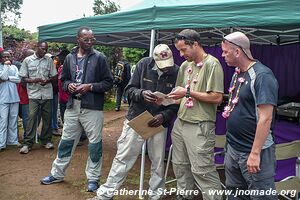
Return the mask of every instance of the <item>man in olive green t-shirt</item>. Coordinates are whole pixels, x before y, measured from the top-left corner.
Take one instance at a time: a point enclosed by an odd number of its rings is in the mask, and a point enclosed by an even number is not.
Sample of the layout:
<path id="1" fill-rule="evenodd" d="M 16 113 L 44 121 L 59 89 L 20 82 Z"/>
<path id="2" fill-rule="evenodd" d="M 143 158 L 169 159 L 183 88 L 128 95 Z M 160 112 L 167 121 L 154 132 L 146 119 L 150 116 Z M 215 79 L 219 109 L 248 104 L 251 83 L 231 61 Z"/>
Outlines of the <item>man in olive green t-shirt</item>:
<path id="1" fill-rule="evenodd" d="M 189 191 L 193 190 L 195 181 L 201 187 L 203 194 L 205 200 L 209 199 L 213 200 L 218 199 L 222 199 L 222 197 L 217 195 L 209 195 L 209 190 L 221 190 L 220 180 L 214 162 L 215 128 L 217 105 L 221 103 L 224 89 L 223 82 L 224 77 L 222 68 L 218 60 L 214 57 L 206 53 L 203 49 L 200 42 L 200 35 L 196 31 L 189 29 L 185 29 L 178 34 L 175 38 L 175 46 L 180 51 L 180 55 L 185 57 L 186 61 L 181 66 L 177 78 L 175 90 L 169 94 L 169 98 L 177 99 L 180 103 L 177 120 L 175 122 L 172 133 L 173 151 L 172 158 L 174 171 L 177 181 L 177 188 L 181 195 L 176 199 L 192 199 Z"/>

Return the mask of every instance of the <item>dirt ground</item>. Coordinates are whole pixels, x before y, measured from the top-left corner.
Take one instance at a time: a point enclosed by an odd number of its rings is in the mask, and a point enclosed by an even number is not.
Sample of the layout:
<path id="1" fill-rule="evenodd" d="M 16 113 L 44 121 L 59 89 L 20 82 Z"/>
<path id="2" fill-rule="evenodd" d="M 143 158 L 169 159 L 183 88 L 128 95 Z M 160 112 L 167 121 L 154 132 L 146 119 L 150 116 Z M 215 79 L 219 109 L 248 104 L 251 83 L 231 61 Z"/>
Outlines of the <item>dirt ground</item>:
<path id="1" fill-rule="evenodd" d="M 64 182 L 51 185 L 41 185 L 39 180 L 50 173 L 51 165 L 56 156 L 57 148 L 53 150 L 48 150 L 37 144 L 35 144 L 31 152 L 26 155 L 19 154 L 17 147 L 9 147 L 5 150 L 0 152 L 0 200 L 83 200 L 96 195 L 93 193 L 89 193 L 85 191 L 86 185 L 85 166 L 87 157 L 87 141 L 85 141 L 83 146 L 77 147 L 71 163 L 67 170 L 67 175 Z M 126 112 L 126 108 L 124 108 L 119 112 L 112 111 L 108 112 L 104 112 L 105 125 L 103 131 L 103 166 L 102 170 L 101 183 L 105 181 L 111 166 L 111 164 L 116 152 L 116 142 L 121 132 Z M 129 174 L 127 180 L 121 188 L 134 189 L 138 189 L 139 183 L 140 157 Z M 147 189 L 149 184 L 147 184 L 150 168 L 150 162 L 146 157 L 145 181 L 144 188 Z M 113 199 L 138 199 L 138 196 L 118 196 Z M 59 136 L 54 136 L 55 147 L 57 147 Z M 168 196 L 163 199 L 174 199 L 174 196 Z M 171 169 L 170 170 L 171 177 L 173 173 Z"/>

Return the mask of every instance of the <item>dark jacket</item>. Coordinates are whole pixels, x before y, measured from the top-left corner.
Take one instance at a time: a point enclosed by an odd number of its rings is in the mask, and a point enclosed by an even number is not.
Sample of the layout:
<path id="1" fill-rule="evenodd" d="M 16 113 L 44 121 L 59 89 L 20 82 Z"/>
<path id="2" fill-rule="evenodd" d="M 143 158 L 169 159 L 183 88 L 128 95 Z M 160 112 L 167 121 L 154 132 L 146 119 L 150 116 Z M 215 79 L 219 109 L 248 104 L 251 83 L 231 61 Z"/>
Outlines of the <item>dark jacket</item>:
<path id="1" fill-rule="evenodd" d="M 131 102 L 127 116 L 127 119 L 130 120 L 147 110 L 149 112 L 154 116 L 160 113 L 164 116 L 164 121 L 163 125 L 166 127 L 168 126 L 170 121 L 177 113 L 178 109 L 178 105 L 173 104 L 168 106 L 158 105 L 145 101 L 142 95 L 142 91 L 146 90 L 150 90 L 153 92 L 158 91 L 166 94 L 170 93 L 175 86 L 178 71 L 179 67 L 175 66 L 169 71 L 162 74 L 159 78 L 157 71 L 153 69 L 155 63 L 153 58 L 147 57 L 139 61 L 136 67 L 135 71 L 130 80 L 125 90 L 128 95 L 128 99 Z"/>
<path id="2" fill-rule="evenodd" d="M 88 92 L 82 96 L 81 105 L 82 108 L 97 110 L 103 110 L 104 100 L 104 96 L 105 92 L 111 89 L 113 85 L 113 78 L 110 70 L 107 64 L 106 57 L 101 53 L 94 49 L 92 49 L 85 60 L 83 71 L 84 76 L 82 82 L 84 84 L 92 83 L 93 87 L 92 91 Z M 64 63 L 62 72 L 61 76 L 61 80 L 63 83 L 63 90 L 68 92 L 68 85 L 75 82 L 76 70 L 76 63 L 78 48 L 76 48 L 69 54 L 67 56 Z M 73 104 L 73 96 L 70 94 L 67 105 L 67 108 L 71 108 Z"/>
<path id="3" fill-rule="evenodd" d="M 127 85 L 131 77 L 131 68 L 130 64 L 126 61 L 121 61 L 117 62 L 123 64 L 124 68 L 122 77 L 123 81 L 122 82 L 118 84 L 119 83 L 113 83 L 118 87 L 120 87 L 124 89 Z"/>

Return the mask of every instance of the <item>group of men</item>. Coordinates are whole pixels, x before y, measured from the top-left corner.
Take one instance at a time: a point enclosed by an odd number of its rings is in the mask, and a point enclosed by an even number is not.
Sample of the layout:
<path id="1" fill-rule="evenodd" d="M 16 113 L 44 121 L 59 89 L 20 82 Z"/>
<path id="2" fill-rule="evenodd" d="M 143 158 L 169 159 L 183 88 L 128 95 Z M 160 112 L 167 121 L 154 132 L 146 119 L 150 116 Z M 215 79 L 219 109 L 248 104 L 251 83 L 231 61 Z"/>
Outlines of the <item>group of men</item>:
<path id="1" fill-rule="evenodd" d="M 86 167 L 87 185 L 87 190 L 91 192 L 97 192 L 97 196 L 92 199 L 112 199 L 115 191 L 120 188 L 141 152 L 141 148 L 145 140 L 128 125 L 129 121 L 145 111 L 150 112 L 154 118 L 147 123 L 149 127 L 164 126 L 163 130 L 146 140 L 148 149 L 148 155 L 151 162 L 151 176 L 149 182 L 149 199 L 160 199 L 162 196 L 161 189 L 165 188 L 164 169 L 166 130 L 173 118 L 177 116 L 171 135 L 173 146 L 172 159 L 174 172 L 176 177 L 179 194 L 176 199 L 181 200 L 194 198 L 187 191 L 194 190 L 194 183 L 199 184 L 204 199 L 223 199 L 219 193 L 212 194 L 209 190 L 221 190 L 220 179 L 214 163 L 215 129 L 217 106 L 223 101 L 224 83 L 223 69 L 218 59 L 211 55 L 206 53 L 202 46 L 199 33 L 191 29 L 182 30 L 174 39 L 175 47 L 186 60 L 179 68 L 174 62 L 172 51 L 166 44 L 160 44 L 156 46 L 151 57 L 147 57 L 140 60 L 125 90 L 130 104 L 121 135 L 117 142 L 117 152 L 105 183 L 99 186 L 102 162 L 102 137 L 104 93 L 113 87 L 113 78 L 104 55 L 93 48 L 95 38 L 91 29 L 87 27 L 81 27 L 77 33 L 78 48 L 74 49 L 66 58 L 60 78 L 63 84 L 63 89 L 70 93 L 67 106 L 62 136 L 58 146 L 57 156 L 53 163 L 49 175 L 41 179 L 41 183 L 46 185 L 63 181 L 66 171 L 82 132 L 85 131 L 89 142 L 88 149 L 88 158 Z M 228 66 L 236 67 L 235 73 L 230 84 L 228 105 L 224 109 L 223 115 L 227 120 L 227 141 L 225 161 L 226 188 L 232 190 L 264 190 L 275 189 L 274 183 L 275 167 L 274 142 L 272 132 L 273 109 L 277 102 L 278 84 L 271 70 L 252 57 L 250 50 L 250 42 L 246 35 L 240 32 L 234 32 L 224 37 L 222 44 L 223 56 Z M 52 87 L 49 80 L 55 75 L 52 64 L 44 56 L 47 50 L 47 42 L 40 42 L 36 54 L 26 60 L 20 71 L 20 76 L 28 83 L 30 116 L 35 114 L 37 105 L 44 107 L 52 106 L 47 101 L 51 96 L 51 92 L 43 92 Z M 33 132 L 37 128 L 34 119 L 29 117 L 28 136 L 21 151 L 28 153 L 32 146 Z M 50 149 L 48 133 L 50 124 L 44 120 L 50 117 L 45 113 L 43 117 L 43 144 Z M 154 93 L 157 91 L 166 94 L 167 98 L 174 99 L 176 103 L 164 106 Z M 274 196 L 242 196 L 234 197 L 229 195 L 228 199 L 278 199 Z M 29 64 L 36 61 L 44 64 L 36 69 Z"/>

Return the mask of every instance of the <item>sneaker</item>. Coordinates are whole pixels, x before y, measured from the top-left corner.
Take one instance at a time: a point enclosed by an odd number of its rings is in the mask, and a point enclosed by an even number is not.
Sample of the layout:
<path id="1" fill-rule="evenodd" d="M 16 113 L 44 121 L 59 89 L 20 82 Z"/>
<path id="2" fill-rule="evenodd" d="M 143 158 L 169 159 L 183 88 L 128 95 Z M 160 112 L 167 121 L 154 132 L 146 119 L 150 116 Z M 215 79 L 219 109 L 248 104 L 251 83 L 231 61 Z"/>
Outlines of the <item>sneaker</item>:
<path id="1" fill-rule="evenodd" d="M 49 142 L 45 145 L 43 146 L 47 149 L 54 149 L 54 145 L 50 142 Z"/>
<path id="2" fill-rule="evenodd" d="M 61 136 L 61 132 L 58 131 L 58 129 L 53 129 L 52 131 L 52 135 L 57 136 Z"/>
<path id="3" fill-rule="evenodd" d="M 40 180 L 41 184 L 48 185 L 55 183 L 58 183 L 63 181 L 63 179 L 58 179 L 54 178 L 51 174 L 48 176 L 47 176 Z"/>
<path id="4" fill-rule="evenodd" d="M 16 145 L 19 149 L 20 148 L 24 146 L 22 144 L 18 142 Z"/>
<path id="5" fill-rule="evenodd" d="M 85 200 L 102 200 L 97 196 L 92 197 L 94 198 L 89 198 Z"/>
<path id="6" fill-rule="evenodd" d="M 99 185 L 97 181 L 88 181 L 87 188 L 87 192 L 96 192 L 99 187 Z"/>
<path id="7" fill-rule="evenodd" d="M 115 108 L 116 113 L 117 112 L 120 111 L 120 108 Z"/>
<path id="8" fill-rule="evenodd" d="M 27 154 L 31 149 L 28 145 L 24 145 L 20 150 L 19 153 L 23 154 Z"/>
<path id="9" fill-rule="evenodd" d="M 178 195 L 176 196 L 176 200 L 189 200 L 189 199 L 182 197 L 184 196 Z M 192 199 L 191 197 L 190 199 Z"/>

